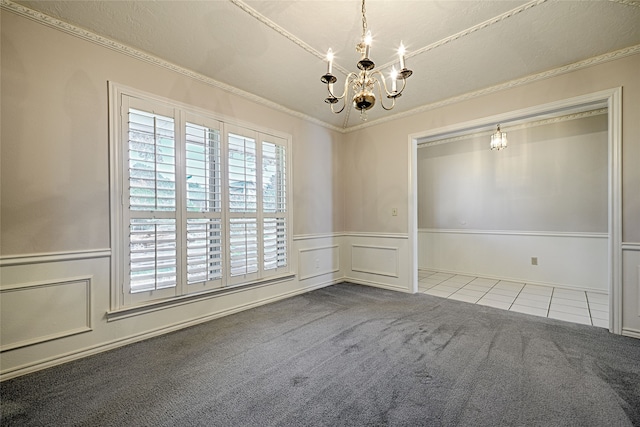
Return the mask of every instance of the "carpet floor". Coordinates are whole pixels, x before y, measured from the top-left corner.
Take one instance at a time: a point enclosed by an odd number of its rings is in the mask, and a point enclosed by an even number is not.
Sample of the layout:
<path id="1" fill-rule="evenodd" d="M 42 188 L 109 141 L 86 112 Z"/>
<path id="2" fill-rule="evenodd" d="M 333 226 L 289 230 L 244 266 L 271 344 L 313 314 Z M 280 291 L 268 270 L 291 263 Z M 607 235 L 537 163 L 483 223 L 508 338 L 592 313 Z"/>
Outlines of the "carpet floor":
<path id="1" fill-rule="evenodd" d="M 640 426 L 640 340 L 613 335 L 603 329 L 532 316 L 420 294 L 412 295 L 343 283 L 14 379 L 0 383 L 2 425 L 75 426 L 587 426 Z"/>

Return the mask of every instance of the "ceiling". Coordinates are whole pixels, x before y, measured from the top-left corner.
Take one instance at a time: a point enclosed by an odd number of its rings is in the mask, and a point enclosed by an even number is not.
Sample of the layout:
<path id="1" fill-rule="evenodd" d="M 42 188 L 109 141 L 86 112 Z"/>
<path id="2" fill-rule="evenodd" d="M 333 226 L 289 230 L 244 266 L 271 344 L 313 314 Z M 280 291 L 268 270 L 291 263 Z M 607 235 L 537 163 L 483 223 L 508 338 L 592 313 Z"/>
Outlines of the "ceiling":
<path id="1" fill-rule="evenodd" d="M 319 81 L 326 71 L 325 55 L 329 47 L 335 52 L 334 73 L 342 85 L 348 71 L 355 71 L 358 55 L 354 49 L 362 34 L 362 14 L 359 0 L 240 1 L 180 1 L 20 0 L 14 2 L 143 52 L 232 87 L 334 128 L 349 129 L 362 124 L 359 112 L 349 106 L 340 114 L 332 114 L 324 100 L 327 95 L 326 86 Z M 384 111 L 378 104 L 368 111 L 368 123 L 500 84 L 565 66 L 610 52 L 640 44 L 640 2 L 628 0 L 607 1 L 523 0 L 442 1 L 368 0 L 366 4 L 367 25 L 373 36 L 370 57 L 386 75 L 397 58 L 396 50 L 402 40 L 407 49 L 406 64 L 414 73 L 407 81 L 406 90 L 392 111 Z"/>

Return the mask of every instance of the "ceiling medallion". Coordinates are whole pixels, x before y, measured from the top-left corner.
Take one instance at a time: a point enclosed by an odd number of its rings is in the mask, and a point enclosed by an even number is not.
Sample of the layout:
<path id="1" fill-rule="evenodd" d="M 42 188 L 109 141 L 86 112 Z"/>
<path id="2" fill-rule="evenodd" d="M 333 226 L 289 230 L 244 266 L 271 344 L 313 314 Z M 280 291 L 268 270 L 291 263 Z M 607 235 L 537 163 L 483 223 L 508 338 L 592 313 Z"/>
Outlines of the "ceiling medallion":
<path id="1" fill-rule="evenodd" d="M 400 97 L 406 86 L 406 79 L 412 75 L 412 71 L 405 66 L 405 50 L 402 41 L 398 50 L 399 64 L 399 72 L 393 67 L 390 74 L 391 90 L 388 89 L 384 75 L 379 70 L 373 71 L 375 64 L 370 58 L 371 43 L 372 39 L 371 32 L 367 30 L 365 0 L 362 0 L 362 34 L 361 41 L 356 46 L 356 51 L 362 55 L 357 64 L 358 72 L 350 72 L 346 78 L 342 95 L 336 96 L 333 87 L 338 79 L 332 74 L 333 58 L 332 48 L 327 51 L 327 73 L 321 77 L 321 81 L 327 85 L 329 95 L 325 100 L 330 106 L 332 112 L 338 114 L 344 110 L 349 93 L 353 93 L 352 101 L 355 108 L 360 111 L 361 119 L 367 120 L 367 111 L 375 105 L 376 99 L 374 92 L 376 85 L 381 99 L 380 105 L 386 110 L 391 110 L 395 107 L 396 98 Z M 386 106 L 382 100 L 382 92 L 383 88 L 387 98 L 391 100 L 391 106 Z M 342 106 L 338 111 L 334 108 L 342 99 Z M 398 91 L 398 81 L 400 81 L 400 88 Z"/>

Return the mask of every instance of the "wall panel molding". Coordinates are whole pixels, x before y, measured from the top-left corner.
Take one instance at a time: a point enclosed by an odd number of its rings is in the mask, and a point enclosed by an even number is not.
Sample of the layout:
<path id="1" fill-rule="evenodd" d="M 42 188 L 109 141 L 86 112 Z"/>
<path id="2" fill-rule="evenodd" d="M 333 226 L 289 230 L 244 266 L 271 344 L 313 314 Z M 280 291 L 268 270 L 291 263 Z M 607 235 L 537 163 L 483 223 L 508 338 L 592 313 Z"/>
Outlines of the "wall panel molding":
<path id="1" fill-rule="evenodd" d="M 380 233 L 358 232 L 346 232 L 342 234 L 345 237 L 371 238 L 392 239 L 409 239 L 408 233 Z"/>
<path id="2" fill-rule="evenodd" d="M 293 241 L 312 240 L 317 239 L 321 239 L 338 238 L 343 236 L 343 234 L 341 233 L 319 233 L 317 234 L 305 234 L 293 235 Z"/>
<path id="3" fill-rule="evenodd" d="M 419 229 L 417 233 L 426 234 L 474 234 L 495 235 L 518 236 L 530 236 L 579 238 L 585 238 L 608 239 L 608 233 L 593 233 L 571 232 L 534 231 L 500 230 L 484 230 L 462 229 Z"/>
<path id="4" fill-rule="evenodd" d="M 14 266 L 34 264 L 54 262 L 58 262 L 80 260 L 110 257 L 112 253 L 110 248 L 105 248 L 101 249 L 94 249 L 79 251 L 70 251 L 27 254 L 15 255 L 0 257 L 0 267 Z"/>
<path id="5" fill-rule="evenodd" d="M 356 272 L 367 273 L 382 276 L 387 276 L 397 278 L 399 277 L 399 252 L 397 247 L 356 244 L 351 244 L 351 270 Z"/>
<path id="6" fill-rule="evenodd" d="M 92 301 L 91 290 L 92 276 L 60 279 L 50 281 L 15 284 L 4 286 L 0 289 L 1 301 L 1 323 L 2 339 L 0 347 L 0 352 L 16 349 L 70 336 L 86 332 L 92 331 Z"/>
<path id="7" fill-rule="evenodd" d="M 298 249 L 298 264 L 299 280 L 301 281 L 316 277 L 339 272 L 340 270 L 340 245 L 332 245 L 326 246 Z"/>
<path id="8" fill-rule="evenodd" d="M 632 242 L 623 242 L 621 246 L 622 248 L 622 250 L 631 251 L 640 251 L 640 243 Z"/>

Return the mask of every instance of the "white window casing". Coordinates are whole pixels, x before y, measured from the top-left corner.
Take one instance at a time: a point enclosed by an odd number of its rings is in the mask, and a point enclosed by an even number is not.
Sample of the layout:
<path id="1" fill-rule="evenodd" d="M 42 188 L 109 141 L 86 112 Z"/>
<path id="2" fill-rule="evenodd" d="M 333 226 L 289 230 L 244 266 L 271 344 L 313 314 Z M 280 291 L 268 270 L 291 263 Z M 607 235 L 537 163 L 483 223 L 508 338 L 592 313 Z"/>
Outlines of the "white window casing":
<path id="1" fill-rule="evenodd" d="M 251 284 L 291 274 L 290 258 L 291 242 L 290 137 L 243 123 L 238 123 L 209 112 L 110 83 L 110 125 L 112 273 L 112 311 L 141 306 L 230 287 Z"/>

